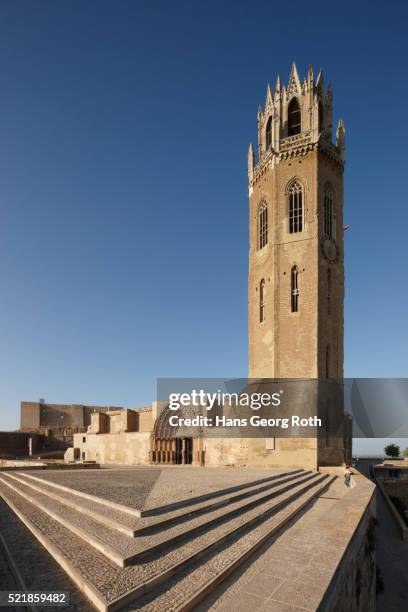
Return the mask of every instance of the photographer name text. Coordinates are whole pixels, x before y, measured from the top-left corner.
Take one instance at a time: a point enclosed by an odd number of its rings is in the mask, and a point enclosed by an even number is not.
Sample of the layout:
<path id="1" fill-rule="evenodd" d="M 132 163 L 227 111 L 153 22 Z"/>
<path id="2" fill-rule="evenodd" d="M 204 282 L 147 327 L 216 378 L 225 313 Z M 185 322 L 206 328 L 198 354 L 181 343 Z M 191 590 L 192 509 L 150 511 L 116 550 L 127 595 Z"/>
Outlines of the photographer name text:
<path id="1" fill-rule="evenodd" d="M 249 418 L 232 418 L 224 416 L 219 416 L 211 417 L 199 415 L 191 418 L 182 417 L 177 415 L 171 415 L 168 420 L 170 426 L 177 427 L 246 427 L 249 425 L 255 427 L 274 427 L 284 429 L 291 427 L 298 427 L 302 428 L 313 427 L 322 427 L 322 420 L 314 415 L 307 418 L 302 418 L 296 415 L 286 418 L 262 418 L 258 415 L 254 415 Z"/>

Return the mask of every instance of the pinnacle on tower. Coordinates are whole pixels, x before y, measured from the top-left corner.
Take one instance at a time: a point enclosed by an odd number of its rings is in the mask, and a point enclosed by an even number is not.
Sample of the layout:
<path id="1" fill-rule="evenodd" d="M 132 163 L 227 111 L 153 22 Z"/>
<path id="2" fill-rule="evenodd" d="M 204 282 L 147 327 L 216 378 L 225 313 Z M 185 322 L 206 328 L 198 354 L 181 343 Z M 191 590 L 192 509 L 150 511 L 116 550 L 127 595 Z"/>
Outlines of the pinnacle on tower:
<path id="1" fill-rule="evenodd" d="M 267 106 L 273 106 L 273 96 L 270 85 L 268 84 L 267 88 L 266 101 L 265 105 L 265 109 L 269 107 Z"/>
<path id="2" fill-rule="evenodd" d="M 251 142 L 248 149 L 248 178 L 250 182 L 253 180 L 255 163 L 255 156 L 253 146 Z"/>
<path id="3" fill-rule="evenodd" d="M 344 137 L 345 135 L 345 129 L 344 122 L 342 118 L 340 118 L 338 124 L 336 133 L 336 137 L 338 137 L 339 134 L 342 134 Z"/>
<path id="4" fill-rule="evenodd" d="M 275 91 L 278 95 L 279 94 L 281 90 L 281 86 L 280 77 L 278 74 L 276 82 Z"/>
<path id="5" fill-rule="evenodd" d="M 345 128 L 344 123 L 342 118 L 340 118 L 338 124 L 336 132 L 336 145 L 338 148 L 340 152 L 341 156 L 344 162 L 345 140 Z"/>
<path id="6" fill-rule="evenodd" d="M 299 92 L 301 88 L 300 81 L 297 69 L 295 62 L 293 62 L 289 79 L 288 88 L 289 93 L 292 93 Z"/>
<path id="7" fill-rule="evenodd" d="M 330 99 L 332 99 L 333 93 L 332 84 L 330 81 L 327 88 L 327 97 Z"/>
<path id="8" fill-rule="evenodd" d="M 323 92 L 324 90 L 323 75 L 323 71 L 321 68 L 320 70 L 316 80 L 316 87 L 318 88 L 320 87 Z"/>

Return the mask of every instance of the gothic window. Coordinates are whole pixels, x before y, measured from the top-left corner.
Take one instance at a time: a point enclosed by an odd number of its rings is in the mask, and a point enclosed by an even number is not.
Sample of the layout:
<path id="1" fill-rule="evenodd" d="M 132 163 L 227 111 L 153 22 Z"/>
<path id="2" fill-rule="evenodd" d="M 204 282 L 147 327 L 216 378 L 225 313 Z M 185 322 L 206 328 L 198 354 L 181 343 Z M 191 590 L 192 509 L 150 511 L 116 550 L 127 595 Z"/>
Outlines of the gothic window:
<path id="1" fill-rule="evenodd" d="M 259 313 L 260 323 L 264 322 L 265 318 L 265 314 L 264 310 L 265 306 L 264 301 L 265 282 L 263 278 L 260 283 L 259 292 Z"/>
<path id="2" fill-rule="evenodd" d="M 298 312 L 298 300 L 299 296 L 298 283 L 298 273 L 299 271 L 297 266 L 294 266 L 291 271 L 291 312 Z"/>
<path id="3" fill-rule="evenodd" d="M 294 181 L 289 188 L 289 233 L 295 233 L 303 231 L 303 189 L 301 185 L 298 181 Z"/>
<path id="4" fill-rule="evenodd" d="M 330 315 L 331 313 L 331 271 L 329 267 L 327 270 L 327 314 Z"/>
<path id="5" fill-rule="evenodd" d="M 269 117 L 266 127 L 266 150 L 268 150 L 271 148 L 272 144 L 272 117 Z"/>
<path id="6" fill-rule="evenodd" d="M 292 136 L 301 133 L 301 111 L 297 99 L 293 98 L 290 103 L 288 109 L 288 136 Z"/>
<path id="7" fill-rule="evenodd" d="M 268 209 L 266 201 L 262 201 L 259 207 L 258 214 L 258 248 L 261 249 L 267 244 L 268 240 Z"/>
<path id="8" fill-rule="evenodd" d="M 327 187 L 324 193 L 324 236 L 330 239 L 333 239 L 335 234 L 335 218 L 334 201 L 333 192 L 331 188 Z"/>
<path id="9" fill-rule="evenodd" d="M 318 107 L 318 131 L 320 134 L 323 130 L 324 120 L 324 116 L 323 105 L 320 101 Z"/>
<path id="10" fill-rule="evenodd" d="M 330 374 L 330 347 L 328 344 L 326 348 L 325 361 L 325 372 L 326 378 L 329 378 Z"/>

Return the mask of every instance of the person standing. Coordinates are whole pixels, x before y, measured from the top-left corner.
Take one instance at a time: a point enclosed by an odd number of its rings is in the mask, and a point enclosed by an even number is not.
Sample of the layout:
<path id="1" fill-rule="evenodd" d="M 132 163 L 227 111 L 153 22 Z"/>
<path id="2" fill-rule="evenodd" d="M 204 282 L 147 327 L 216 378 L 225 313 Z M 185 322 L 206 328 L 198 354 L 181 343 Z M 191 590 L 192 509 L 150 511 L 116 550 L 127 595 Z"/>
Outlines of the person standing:
<path id="1" fill-rule="evenodd" d="M 350 487 L 351 473 L 350 466 L 346 465 L 345 467 L 344 476 L 344 484 L 346 487 Z"/>

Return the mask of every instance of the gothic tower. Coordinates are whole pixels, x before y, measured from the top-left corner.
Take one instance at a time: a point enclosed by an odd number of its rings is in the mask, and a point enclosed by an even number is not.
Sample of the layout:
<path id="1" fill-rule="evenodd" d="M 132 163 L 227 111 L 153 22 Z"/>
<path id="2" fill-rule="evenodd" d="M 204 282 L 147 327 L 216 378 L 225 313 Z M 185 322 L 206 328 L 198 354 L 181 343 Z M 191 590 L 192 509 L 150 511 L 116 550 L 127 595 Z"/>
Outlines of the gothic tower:
<path id="1" fill-rule="evenodd" d="M 322 72 L 314 79 L 312 67 L 302 82 L 294 63 L 287 87 L 282 86 L 278 77 L 274 93 L 268 85 L 264 110 L 258 109 L 258 153 L 256 162 L 254 150 L 250 144 L 248 155 L 250 234 L 248 300 L 249 308 L 249 378 L 343 378 L 343 301 L 344 297 L 343 230 L 343 182 L 345 131 L 342 119 L 338 124 L 335 144 L 332 140 L 332 90 L 330 85 L 325 89 Z"/>

